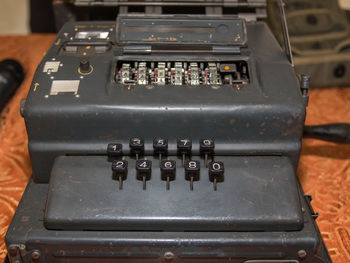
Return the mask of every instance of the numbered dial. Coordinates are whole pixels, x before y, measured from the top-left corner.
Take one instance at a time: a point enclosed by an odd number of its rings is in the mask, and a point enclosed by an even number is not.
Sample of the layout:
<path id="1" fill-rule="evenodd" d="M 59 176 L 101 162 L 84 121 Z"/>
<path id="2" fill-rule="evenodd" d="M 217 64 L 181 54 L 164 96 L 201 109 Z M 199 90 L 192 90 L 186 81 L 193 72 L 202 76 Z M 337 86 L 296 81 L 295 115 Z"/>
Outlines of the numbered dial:
<path id="1" fill-rule="evenodd" d="M 191 176 L 193 181 L 198 181 L 200 177 L 200 163 L 199 161 L 189 160 L 187 162 L 186 160 L 184 167 L 185 165 L 185 179 L 187 180 L 191 180 Z"/>
<path id="2" fill-rule="evenodd" d="M 153 140 L 153 146 L 155 154 L 167 154 L 168 146 L 168 141 L 165 139 L 161 138 L 157 138 Z"/>
<path id="3" fill-rule="evenodd" d="M 210 181 L 212 182 L 216 179 L 217 182 L 222 182 L 224 179 L 224 166 L 223 162 L 215 161 L 214 162 L 210 162 L 208 166 L 208 170 L 209 176 Z"/>
<path id="4" fill-rule="evenodd" d="M 178 153 L 181 154 L 186 154 L 190 155 L 191 154 L 192 146 L 192 141 L 189 139 L 178 139 L 177 143 Z"/>
<path id="5" fill-rule="evenodd" d="M 123 152 L 122 151 L 122 144 L 118 143 L 110 143 L 109 145 L 108 143 L 107 150 L 107 155 L 110 157 L 117 157 L 122 156 Z"/>
<path id="6" fill-rule="evenodd" d="M 112 170 L 114 174 L 114 176 L 118 178 L 120 177 L 123 179 L 121 180 L 126 180 L 127 175 L 128 171 L 128 162 L 124 160 L 114 160 L 112 164 Z"/>
<path id="7" fill-rule="evenodd" d="M 137 138 L 137 137 L 135 138 L 131 138 L 129 143 L 130 149 L 132 154 L 135 154 L 140 155 L 144 153 L 144 140 L 141 138 Z"/>
<path id="8" fill-rule="evenodd" d="M 150 180 L 151 176 L 152 168 L 152 162 L 149 160 L 137 160 L 136 163 L 137 179 L 140 180 L 144 180 L 145 177 L 145 180 Z"/>
<path id="9" fill-rule="evenodd" d="M 176 170 L 176 162 L 173 160 L 163 160 L 161 163 L 160 169 L 161 171 L 161 179 L 164 180 L 169 180 L 167 179 L 168 177 L 171 182 L 171 180 L 175 180 Z"/>
<path id="10" fill-rule="evenodd" d="M 203 139 L 201 140 L 200 141 L 200 150 L 201 154 L 212 154 L 214 152 L 215 144 L 213 140 L 209 139 Z"/>

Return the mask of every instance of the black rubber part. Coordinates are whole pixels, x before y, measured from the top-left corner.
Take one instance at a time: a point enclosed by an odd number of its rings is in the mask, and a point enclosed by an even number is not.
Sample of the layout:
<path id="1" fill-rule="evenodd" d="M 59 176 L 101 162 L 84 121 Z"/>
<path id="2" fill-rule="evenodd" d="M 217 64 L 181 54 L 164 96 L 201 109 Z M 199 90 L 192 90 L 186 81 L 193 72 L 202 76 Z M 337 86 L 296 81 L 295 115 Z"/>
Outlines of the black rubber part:
<path id="1" fill-rule="evenodd" d="M 304 137 L 307 138 L 313 138 L 321 140 L 329 141 L 338 143 L 342 143 L 346 144 L 350 143 L 350 123 L 334 123 L 332 124 L 321 125 L 309 126 L 305 126 L 304 131 Z"/>

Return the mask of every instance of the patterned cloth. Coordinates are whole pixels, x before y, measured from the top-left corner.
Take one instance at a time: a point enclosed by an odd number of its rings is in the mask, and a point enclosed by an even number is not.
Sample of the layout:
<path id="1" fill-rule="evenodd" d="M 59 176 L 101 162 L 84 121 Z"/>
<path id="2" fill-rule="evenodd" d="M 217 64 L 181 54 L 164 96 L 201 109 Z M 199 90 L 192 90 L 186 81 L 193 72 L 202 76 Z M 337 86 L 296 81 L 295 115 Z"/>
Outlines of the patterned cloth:
<path id="1" fill-rule="evenodd" d="M 54 35 L 31 35 L 18 37 L 0 37 L 0 60 L 11 57 L 20 61 L 24 67 L 26 74 L 24 82 L 16 94 L 1 114 L 0 123 L 0 260 L 1 263 L 6 254 L 4 239 L 6 232 L 31 173 L 31 167 L 27 149 L 27 139 L 24 122 L 19 113 L 19 104 L 21 99 L 26 97 L 34 73 L 44 53 L 54 39 Z M 320 216 L 317 221 L 331 256 L 335 263 L 343 263 L 350 262 L 350 146 L 323 142 L 305 138 L 303 142 L 303 149 L 298 172 L 299 178 L 306 193 L 314 196 L 313 206 L 316 211 L 320 212 Z M 311 90 L 310 95 L 310 106 L 308 107 L 307 124 L 322 124 L 332 122 L 350 122 L 350 88 L 332 88 L 328 89 Z"/>

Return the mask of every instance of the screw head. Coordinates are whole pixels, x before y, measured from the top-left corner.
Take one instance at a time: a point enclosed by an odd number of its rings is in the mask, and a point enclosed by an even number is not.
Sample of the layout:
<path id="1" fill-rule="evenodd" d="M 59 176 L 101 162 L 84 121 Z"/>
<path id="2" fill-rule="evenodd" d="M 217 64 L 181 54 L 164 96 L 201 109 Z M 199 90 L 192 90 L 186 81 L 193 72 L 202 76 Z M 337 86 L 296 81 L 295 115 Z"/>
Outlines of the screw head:
<path id="1" fill-rule="evenodd" d="M 31 258 L 34 260 L 38 260 L 39 259 L 41 255 L 39 251 L 33 251 L 31 255 Z"/>
<path id="2" fill-rule="evenodd" d="M 306 258 L 307 254 L 305 250 L 299 250 L 297 253 L 299 258 L 302 259 Z"/>
<path id="3" fill-rule="evenodd" d="M 168 262 L 172 261 L 174 259 L 175 255 L 171 252 L 166 252 L 164 255 L 165 260 Z"/>

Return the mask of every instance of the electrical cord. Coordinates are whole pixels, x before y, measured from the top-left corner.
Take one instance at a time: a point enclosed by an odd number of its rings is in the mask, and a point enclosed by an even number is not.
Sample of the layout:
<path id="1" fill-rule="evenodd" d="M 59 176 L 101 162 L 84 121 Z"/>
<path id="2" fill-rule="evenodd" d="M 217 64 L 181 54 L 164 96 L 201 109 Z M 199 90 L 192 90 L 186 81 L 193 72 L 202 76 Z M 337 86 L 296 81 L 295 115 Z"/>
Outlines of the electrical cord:
<path id="1" fill-rule="evenodd" d="M 321 125 L 305 126 L 304 129 L 304 138 L 311 138 L 338 143 L 350 144 L 350 123 L 332 123 L 330 124 Z"/>

